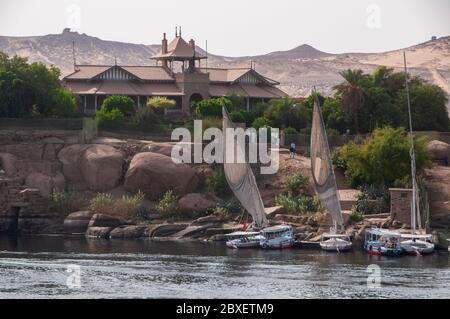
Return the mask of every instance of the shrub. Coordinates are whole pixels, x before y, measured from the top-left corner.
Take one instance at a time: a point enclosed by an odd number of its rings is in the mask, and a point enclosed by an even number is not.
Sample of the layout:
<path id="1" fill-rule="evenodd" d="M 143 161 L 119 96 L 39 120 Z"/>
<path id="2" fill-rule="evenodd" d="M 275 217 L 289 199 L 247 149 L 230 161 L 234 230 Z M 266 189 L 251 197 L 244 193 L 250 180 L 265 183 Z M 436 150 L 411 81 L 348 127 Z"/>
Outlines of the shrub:
<path id="1" fill-rule="evenodd" d="M 164 194 L 162 198 L 156 206 L 156 211 L 163 216 L 168 217 L 176 217 L 178 214 L 179 207 L 178 206 L 178 196 L 175 195 L 171 189 Z"/>
<path id="2" fill-rule="evenodd" d="M 78 194 L 73 192 L 59 191 L 53 191 L 50 195 L 49 199 L 50 201 L 50 211 L 63 214 L 63 215 L 67 215 L 80 209 L 82 205 L 82 201 Z"/>
<path id="3" fill-rule="evenodd" d="M 132 196 L 124 196 L 120 199 L 115 201 L 113 207 L 112 216 L 118 216 L 129 219 L 137 216 L 139 210 L 145 197 L 143 193 L 139 191 L 138 193 Z"/>
<path id="4" fill-rule="evenodd" d="M 308 182 L 308 177 L 305 176 L 300 172 L 294 174 L 289 176 L 284 180 L 283 185 L 288 191 L 289 192 L 295 195 L 300 193 L 301 190 L 304 190 Z"/>
<path id="5" fill-rule="evenodd" d="M 355 222 L 353 223 L 359 222 L 363 220 L 363 214 L 361 212 L 360 213 L 356 207 L 353 207 L 350 214 L 349 219 L 350 222 Z"/>
<path id="6" fill-rule="evenodd" d="M 152 98 L 148 100 L 147 105 L 148 107 L 153 108 L 172 108 L 176 106 L 176 101 L 165 97 L 155 96 L 157 97 L 152 97 Z"/>
<path id="7" fill-rule="evenodd" d="M 296 197 L 290 193 L 286 195 L 282 194 L 278 195 L 275 200 L 277 205 L 281 206 L 290 214 L 297 214 L 299 213 L 304 214 L 312 212 L 319 212 L 323 211 L 323 207 L 321 206 L 319 201 L 317 198 L 303 195 Z"/>
<path id="8" fill-rule="evenodd" d="M 298 131 L 294 128 L 290 127 L 286 127 L 288 128 L 283 129 L 284 134 L 289 135 L 294 135 L 298 134 Z"/>
<path id="9" fill-rule="evenodd" d="M 242 111 L 234 111 L 229 114 L 231 120 L 236 123 L 245 123 L 246 121 L 245 117 Z"/>
<path id="10" fill-rule="evenodd" d="M 113 213 L 114 207 L 114 201 L 112 195 L 108 193 L 98 193 L 90 202 L 90 211 L 96 214 L 105 214 L 109 215 Z"/>
<path id="11" fill-rule="evenodd" d="M 270 120 L 265 117 L 258 117 L 253 121 L 252 126 L 253 128 L 258 129 L 262 127 L 270 127 L 271 125 L 271 124 Z"/>
<path id="12" fill-rule="evenodd" d="M 217 195 L 220 196 L 228 195 L 230 193 L 230 189 L 224 173 L 223 166 L 217 167 L 219 168 L 214 169 L 211 175 L 207 176 L 206 181 L 206 186 L 208 190 L 208 191 L 212 192 Z"/>
<path id="13" fill-rule="evenodd" d="M 121 217 L 128 219 L 135 217 L 140 209 L 145 196 L 142 192 L 138 192 L 138 193 L 132 196 L 123 196 L 121 199 L 115 200 L 111 194 L 105 193 L 99 193 L 91 200 L 90 205 L 90 210 L 97 214 L 104 214 L 112 216 Z"/>
<path id="14" fill-rule="evenodd" d="M 101 107 L 102 108 L 109 112 L 114 111 L 112 110 L 117 109 L 124 115 L 130 115 L 134 113 L 135 111 L 135 104 L 134 100 L 127 96 L 116 95 L 112 95 L 105 98 L 105 99 L 102 104 Z"/>
<path id="15" fill-rule="evenodd" d="M 95 118 L 99 129 L 118 129 L 122 125 L 124 120 L 124 116 L 121 111 L 117 108 L 114 108 L 110 111 L 108 111 L 103 105 L 100 110 L 96 113 Z"/>
<path id="16" fill-rule="evenodd" d="M 230 214 L 228 210 L 225 207 L 217 206 L 212 213 L 213 215 L 217 217 L 222 221 L 226 221 L 230 219 Z"/>
<path id="17" fill-rule="evenodd" d="M 226 98 L 222 97 L 220 98 L 213 98 L 200 101 L 195 104 L 195 114 L 200 117 L 214 116 L 215 117 L 222 117 L 222 106 L 226 106 L 229 111 L 232 107 L 232 104 L 230 100 Z"/>
<path id="18" fill-rule="evenodd" d="M 48 115 L 57 117 L 62 118 L 67 117 L 71 117 L 75 115 L 77 111 L 77 100 L 75 96 L 72 92 L 67 89 L 63 88 L 58 88 L 51 91 L 49 95 L 50 100 L 49 104 L 51 105 L 47 111 Z"/>
<path id="19" fill-rule="evenodd" d="M 374 130 L 373 134 L 360 144 L 352 143 L 343 146 L 340 151 L 340 155 L 345 162 L 347 169 L 347 174 L 350 178 L 353 185 L 370 184 L 381 184 L 390 187 L 396 179 L 401 179 L 410 174 L 410 145 L 409 138 L 404 129 L 398 128 L 385 127 L 385 128 Z M 426 139 L 422 138 L 415 138 L 416 160 L 416 164 L 418 173 L 429 164 L 429 156 L 426 149 Z"/>

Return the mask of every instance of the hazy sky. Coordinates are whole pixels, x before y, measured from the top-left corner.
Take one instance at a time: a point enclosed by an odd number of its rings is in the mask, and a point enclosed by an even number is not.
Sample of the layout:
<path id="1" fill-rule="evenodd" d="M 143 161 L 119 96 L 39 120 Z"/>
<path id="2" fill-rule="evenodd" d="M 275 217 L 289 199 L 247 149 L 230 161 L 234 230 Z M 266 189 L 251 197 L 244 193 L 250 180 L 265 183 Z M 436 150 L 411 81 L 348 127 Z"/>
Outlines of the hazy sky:
<path id="1" fill-rule="evenodd" d="M 108 40 L 147 44 L 159 44 L 163 31 L 173 38 L 175 25 L 182 25 L 182 36 L 186 39 L 195 38 L 198 45 L 203 46 L 207 39 L 210 53 L 233 56 L 252 55 L 290 49 L 304 43 L 310 44 L 320 50 L 333 53 L 352 52 L 375 52 L 397 49 L 429 40 L 432 35 L 441 36 L 450 35 L 450 0 L 242 0 L 103 0 L 0 0 L 0 35 L 19 36 L 59 33 L 66 27 L 71 27 L 82 33 Z"/>

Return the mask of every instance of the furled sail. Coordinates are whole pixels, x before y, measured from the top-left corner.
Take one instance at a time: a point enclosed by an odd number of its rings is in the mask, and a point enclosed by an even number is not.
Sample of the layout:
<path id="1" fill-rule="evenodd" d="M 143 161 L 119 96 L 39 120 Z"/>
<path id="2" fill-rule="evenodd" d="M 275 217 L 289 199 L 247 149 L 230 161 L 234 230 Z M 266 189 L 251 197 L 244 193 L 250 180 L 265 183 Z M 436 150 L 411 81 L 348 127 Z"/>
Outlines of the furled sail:
<path id="1" fill-rule="evenodd" d="M 224 137 L 223 141 L 224 147 L 224 170 L 227 181 L 231 189 L 236 197 L 253 218 L 254 227 L 259 228 L 267 224 L 267 220 L 261 196 L 256 183 L 255 178 L 250 166 L 247 162 L 239 163 L 235 160 L 227 164 L 226 156 L 227 152 L 226 131 L 227 128 L 236 128 L 236 126 L 229 118 L 228 113 L 225 107 L 222 107 L 223 117 L 223 133 Z M 234 154 L 237 154 L 237 147 L 244 147 L 233 142 L 234 148 L 235 146 Z"/>
<path id="2" fill-rule="evenodd" d="M 342 226 L 343 222 L 338 191 L 332 164 L 329 147 L 322 114 L 319 104 L 316 97 L 314 104 L 313 116 L 311 134 L 311 166 L 316 192 L 322 204 L 327 210 L 332 217 L 334 223 Z"/>

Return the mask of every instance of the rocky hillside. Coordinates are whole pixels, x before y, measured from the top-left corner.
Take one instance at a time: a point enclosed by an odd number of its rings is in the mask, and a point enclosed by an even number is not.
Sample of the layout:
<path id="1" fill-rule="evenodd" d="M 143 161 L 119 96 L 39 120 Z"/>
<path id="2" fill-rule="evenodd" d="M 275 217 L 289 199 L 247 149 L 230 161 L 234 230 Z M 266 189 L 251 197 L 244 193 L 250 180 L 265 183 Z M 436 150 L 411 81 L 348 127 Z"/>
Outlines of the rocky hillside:
<path id="1" fill-rule="evenodd" d="M 325 53 L 305 44 L 288 51 L 280 51 L 257 56 L 235 57 L 226 57 L 209 54 L 209 66 L 250 66 L 250 60 L 255 61 L 256 69 L 267 76 L 281 82 L 281 88 L 293 96 L 306 96 L 313 85 L 326 94 L 332 94 L 332 86 L 340 82 L 341 78 L 338 72 L 348 68 L 360 68 L 367 72 L 371 71 L 378 65 L 385 65 L 401 69 L 403 61 L 402 52 L 407 51 L 410 70 L 413 74 L 418 74 L 430 81 L 438 84 L 450 94 L 450 37 L 443 37 L 436 40 L 426 42 L 408 48 L 381 53 L 353 53 L 337 54 Z M 103 40 L 84 34 L 80 34 L 66 29 L 60 34 L 53 34 L 44 36 L 24 37 L 12 37 L 0 36 L 0 50 L 12 55 L 17 54 L 28 58 L 32 61 L 41 61 L 48 64 L 54 64 L 60 67 L 65 75 L 70 73 L 73 67 L 72 48 L 72 43 L 75 42 L 77 64 L 113 64 L 116 58 L 119 64 L 136 65 L 147 65 L 155 63 L 149 58 L 159 50 L 159 44 L 155 45 L 134 44 Z"/>

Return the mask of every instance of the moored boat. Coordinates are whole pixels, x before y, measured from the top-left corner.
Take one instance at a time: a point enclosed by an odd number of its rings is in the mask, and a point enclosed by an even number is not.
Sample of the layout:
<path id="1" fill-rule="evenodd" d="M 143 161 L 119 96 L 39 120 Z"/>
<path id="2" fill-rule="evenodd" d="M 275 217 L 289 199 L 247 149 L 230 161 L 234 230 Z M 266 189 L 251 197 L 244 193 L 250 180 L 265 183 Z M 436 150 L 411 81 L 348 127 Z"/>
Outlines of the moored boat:
<path id="1" fill-rule="evenodd" d="M 322 250 L 326 251 L 341 252 L 348 251 L 352 249 L 352 243 L 348 235 L 342 234 L 324 233 L 321 237 L 320 246 Z"/>
<path id="2" fill-rule="evenodd" d="M 247 232 L 239 231 L 241 232 L 236 232 L 225 235 L 228 239 L 225 245 L 229 248 L 236 249 L 247 249 L 260 248 L 260 243 L 263 238 L 259 232 Z"/>
<path id="3" fill-rule="evenodd" d="M 292 226 L 288 225 L 278 225 L 276 226 L 269 227 L 262 229 L 261 234 L 263 238 L 260 243 L 260 246 L 264 249 L 277 249 L 292 248 L 294 241 L 293 234 L 293 230 Z"/>
<path id="4" fill-rule="evenodd" d="M 400 242 L 401 234 L 399 233 L 380 228 L 373 228 L 366 231 L 365 235 L 365 239 L 364 248 L 368 254 L 372 255 L 393 256 L 399 256 L 405 253 L 404 249 L 401 247 Z"/>
<path id="5" fill-rule="evenodd" d="M 407 254 L 412 255 L 418 255 L 429 254 L 434 252 L 435 245 L 431 241 L 433 235 L 426 234 L 428 235 L 408 234 L 402 234 L 401 237 L 402 240 L 400 244 Z"/>

